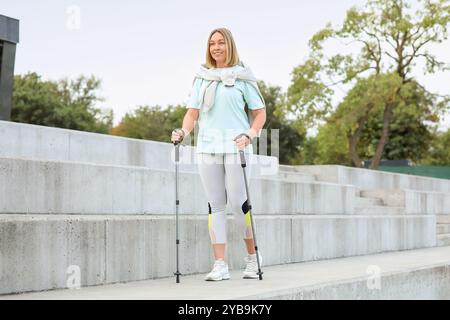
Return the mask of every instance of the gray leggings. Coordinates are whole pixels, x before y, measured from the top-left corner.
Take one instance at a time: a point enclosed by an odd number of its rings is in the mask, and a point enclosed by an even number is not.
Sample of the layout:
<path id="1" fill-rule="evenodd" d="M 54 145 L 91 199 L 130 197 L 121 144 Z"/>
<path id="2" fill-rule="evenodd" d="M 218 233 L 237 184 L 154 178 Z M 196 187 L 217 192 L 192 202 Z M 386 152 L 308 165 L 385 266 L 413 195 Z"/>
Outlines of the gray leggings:
<path id="1" fill-rule="evenodd" d="M 208 201 L 209 208 L 208 223 L 209 232 L 212 244 L 221 243 L 223 244 L 227 242 L 227 231 L 226 205 L 228 200 L 231 210 L 234 215 L 236 223 L 244 239 L 253 239 L 250 218 L 250 213 L 248 208 L 244 177 L 241 165 L 239 153 L 234 154 L 230 153 L 220 154 L 216 154 L 198 153 L 197 158 L 199 172 Z M 248 181 L 250 184 L 250 166 L 248 154 L 245 154 L 247 166 L 245 168 Z"/>

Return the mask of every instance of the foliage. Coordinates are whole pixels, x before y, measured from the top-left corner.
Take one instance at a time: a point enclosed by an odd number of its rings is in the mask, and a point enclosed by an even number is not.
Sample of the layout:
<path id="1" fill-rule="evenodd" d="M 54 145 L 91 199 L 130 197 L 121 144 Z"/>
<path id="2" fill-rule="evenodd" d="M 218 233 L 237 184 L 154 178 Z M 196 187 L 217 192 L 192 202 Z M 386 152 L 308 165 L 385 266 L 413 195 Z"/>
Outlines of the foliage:
<path id="1" fill-rule="evenodd" d="M 103 133 L 108 133 L 112 126 L 113 116 L 112 110 L 103 110 L 95 107 L 95 103 L 102 100 L 96 93 L 100 86 L 100 81 L 93 76 L 89 77 L 81 76 L 74 80 L 63 79 L 58 81 L 43 81 L 40 76 L 35 73 L 27 73 L 29 74 L 15 76 L 13 92 L 13 105 L 11 113 L 11 120 L 17 122 L 70 129 Z"/>
<path id="2" fill-rule="evenodd" d="M 422 102 L 413 100 L 412 88 L 420 86 L 412 75 L 418 62 L 425 62 L 425 73 L 432 73 L 449 70 L 449 66 L 426 49 L 432 44 L 438 44 L 447 39 L 447 30 L 450 19 L 450 8 L 448 0 L 431 1 L 425 0 L 415 1 L 419 8 L 412 13 L 410 2 L 399 0 L 369 0 L 363 8 L 354 7 L 348 10 L 343 25 L 333 28 L 330 24 L 312 36 L 309 42 L 310 54 L 306 61 L 293 69 L 292 84 L 288 89 L 287 110 L 295 115 L 308 128 L 315 127 L 320 123 L 327 120 L 335 112 L 334 121 L 343 127 L 347 134 L 349 156 L 357 167 L 361 165 L 359 153 L 367 141 L 360 141 L 369 123 L 372 130 L 377 127 L 379 133 L 369 135 L 373 141 L 377 142 L 372 152 L 374 169 L 378 164 L 390 139 L 395 142 L 391 146 L 404 144 L 395 127 L 391 127 L 394 115 L 401 119 L 400 112 L 409 112 L 412 108 L 408 106 Z M 431 93 L 422 87 L 425 92 L 415 97 L 420 100 L 420 96 L 431 96 L 432 105 L 427 109 L 420 107 L 415 109 L 425 114 L 416 117 L 424 120 L 430 114 L 437 119 L 440 113 L 450 110 L 447 96 L 441 96 Z M 343 43 L 357 53 L 345 54 L 341 52 L 327 57 L 326 43 L 332 40 Z M 336 86 L 345 85 L 348 90 L 342 102 L 335 108 L 332 101 Z M 410 152 L 397 152 L 392 149 L 387 152 L 393 157 L 410 154 Z M 422 124 L 420 131 L 426 127 Z"/>

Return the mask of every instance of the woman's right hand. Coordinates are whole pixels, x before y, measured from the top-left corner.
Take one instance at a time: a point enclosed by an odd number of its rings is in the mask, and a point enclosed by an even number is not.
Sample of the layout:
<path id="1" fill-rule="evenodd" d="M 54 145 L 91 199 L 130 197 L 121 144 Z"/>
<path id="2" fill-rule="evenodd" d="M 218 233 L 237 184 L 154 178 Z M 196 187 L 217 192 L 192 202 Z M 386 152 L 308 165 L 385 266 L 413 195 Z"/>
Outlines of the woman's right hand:
<path id="1" fill-rule="evenodd" d="M 177 128 L 172 131 L 171 139 L 172 143 L 178 142 L 181 143 L 185 136 L 185 131 L 183 129 Z"/>

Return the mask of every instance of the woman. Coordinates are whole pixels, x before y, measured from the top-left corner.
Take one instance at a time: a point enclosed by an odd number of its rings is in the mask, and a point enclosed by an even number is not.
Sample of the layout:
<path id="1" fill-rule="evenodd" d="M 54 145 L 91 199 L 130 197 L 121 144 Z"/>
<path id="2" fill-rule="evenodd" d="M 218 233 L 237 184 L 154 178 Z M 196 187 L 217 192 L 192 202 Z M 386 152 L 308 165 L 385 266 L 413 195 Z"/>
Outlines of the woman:
<path id="1" fill-rule="evenodd" d="M 257 263 L 246 193 L 243 174 L 239 156 L 239 150 L 244 150 L 247 164 L 252 150 L 251 140 L 258 136 L 266 120 L 265 104 L 252 73 L 240 60 L 231 32 L 225 28 L 219 28 L 212 31 L 207 39 L 206 64 L 202 65 L 195 78 L 181 129 L 174 129 L 171 138 L 172 142 L 181 141 L 193 130 L 196 121 L 199 120 L 199 131 L 197 141 L 197 156 L 199 172 L 208 201 L 209 209 L 208 227 L 215 258 L 214 268 L 204 279 L 212 281 L 226 280 L 230 278 L 228 266 L 225 260 L 226 238 L 226 217 L 225 208 L 228 200 L 246 245 L 248 254 L 243 278 L 257 279 Z M 245 109 L 246 104 L 253 119 L 251 127 Z M 246 174 L 250 177 L 249 166 L 245 166 Z"/>

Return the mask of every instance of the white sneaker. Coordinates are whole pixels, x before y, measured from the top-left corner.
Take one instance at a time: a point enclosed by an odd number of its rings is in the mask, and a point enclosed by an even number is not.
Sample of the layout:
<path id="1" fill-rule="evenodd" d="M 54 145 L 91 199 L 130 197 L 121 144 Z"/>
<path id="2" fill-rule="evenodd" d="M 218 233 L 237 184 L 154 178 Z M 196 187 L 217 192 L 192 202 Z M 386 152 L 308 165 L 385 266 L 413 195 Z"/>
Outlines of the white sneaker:
<path id="1" fill-rule="evenodd" d="M 243 273 L 243 278 L 246 279 L 255 279 L 259 278 L 259 275 L 257 274 L 258 270 L 258 266 L 257 262 L 256 253 L 255 254 L 249 255 L 246 257 L 244 259 L 246 263 L 246 267 Z M 260 253 L 259 255 L 259 260 L 261 267 L 262 265 L 262 258 Z"/>
<path id="2" fill-rule="evenodd" d="M 230 276 L 227 263 L 223 260 L 216 260 L 214 264 L 213 270 L 208 274 L 206 275 L 205 280 L 208 281 L 215 281 L 226 280 L 230 279 Z"/>

